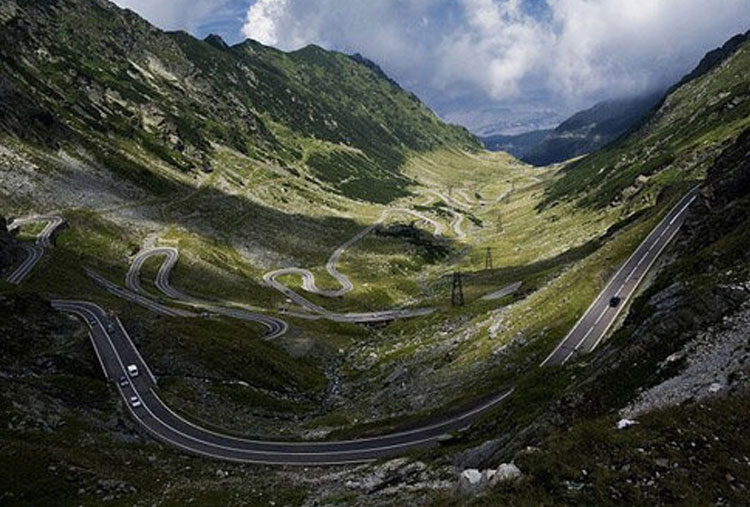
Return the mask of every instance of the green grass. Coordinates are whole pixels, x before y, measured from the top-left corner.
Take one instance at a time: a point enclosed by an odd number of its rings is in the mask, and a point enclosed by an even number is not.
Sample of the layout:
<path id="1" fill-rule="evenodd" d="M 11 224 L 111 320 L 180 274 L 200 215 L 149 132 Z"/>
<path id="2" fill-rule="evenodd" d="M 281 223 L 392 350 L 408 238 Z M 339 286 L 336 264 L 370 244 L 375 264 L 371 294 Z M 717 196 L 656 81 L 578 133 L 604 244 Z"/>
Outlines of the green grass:
<path id="1" fill-rule="evenodd" d="M 629 206 L 640 201 L 631 198 L 636 193 L 643 203 L 652 203 L 654 195 L 667 183 L 674 183 L 688 179 L 700 178 L 718 154 L 750 124 L 750 102 L 747 98 L 750 87 L 743 70 L 750 64 L 750 44 L 746 43 L 727 62 L 712 71 L 674 91 L 667 99 L 665 104 L 638 130 L 600 151 L 571 164 L 564 171 L 564 176 L 546 191 L 546 195 L 541 207 L 546 207 L 562 201 L 577 200 L 581 206 L 601 209 L 613 203 L 617 204 L 625 200 Z"/>

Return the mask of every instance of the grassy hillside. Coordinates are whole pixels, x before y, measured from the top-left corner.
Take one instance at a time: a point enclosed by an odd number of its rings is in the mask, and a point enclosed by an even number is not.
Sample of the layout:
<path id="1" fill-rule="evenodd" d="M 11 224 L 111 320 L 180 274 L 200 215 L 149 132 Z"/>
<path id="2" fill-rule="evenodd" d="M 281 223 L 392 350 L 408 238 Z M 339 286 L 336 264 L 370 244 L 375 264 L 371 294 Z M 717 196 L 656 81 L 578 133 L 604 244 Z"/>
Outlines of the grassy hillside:
<path id="1" fill-rule="evenodd" d="M 747 288 L 750 235 L 750 129 L 724 150 L 709 169 L 701 195 L 653 283 L 639 294 L 623 324 L 607 345 L 571 367 L 531 374 L 524 394 L 496 417 L 487 417 L 473 436 L 494 437 L 496 455 L 483 454 L 487 464 L 515 460 L 527 476 L 518 484 L 499 486 L 475 503 L 590 504 L 674 503 L 687 504 L 744 503 L 750 476 L 746 463 L 750 445 L 747 437 L 749 388 L 747 323 L 750 298 Z M 616 430 L 615 423 L 622 417 L 634 417 L 639 423 L 628 430 Z M 451 506 L 464 503 L 460 497 L 444 503 Z M 526 417 L 534 422 L 524 426 L 518 423 Z"/>
<path id="2" fill-rule="evenodd" d="M 671 91 L 661 105 L 638 129 L 607 148 L 568 166 L 563 177 L 547 193 L 545 204 L 549 205 L 562 199 L 574 199 L 584 206 L 602 207 L 625 202 L 651 202 L 662 187 L 667 183 L 701 176 L 723 148 L 733 141 L 750 123 L 750 80 L 746 71 L 750 63 L 750 36 L 734 38 L 720 59 L 713 52 L 679 86 Z"/>
<path id="3" fill-rule="evenodd" d="M 15 1 L 4 3 L 0 17 L 0 127 L 13 135 L 51 147 L 81 142 L 99 160 L 137 184 L 152 186 L 134 156 L 146 155 L 181 173 L 213 170 L 219 144 L 252 158 L 273 163 L 293 172 L 308 166 L 313 176 L 337 191 L 355 198 L 383 203 L 406 194 L 408 181 L 398 172 L 409 150 L 424 151 L 444 147 L 476 149 L 479 145 L 465 129 L 445 125 L 413 95 L 401 89 L 368 62 L 313 47 L 286 54 L 251 41 L 233 47 L 197 40 L 184 33 L 163 33 L 129 11 L 124 11 L 103 0 L 59 0 L 51 2 Z"/>

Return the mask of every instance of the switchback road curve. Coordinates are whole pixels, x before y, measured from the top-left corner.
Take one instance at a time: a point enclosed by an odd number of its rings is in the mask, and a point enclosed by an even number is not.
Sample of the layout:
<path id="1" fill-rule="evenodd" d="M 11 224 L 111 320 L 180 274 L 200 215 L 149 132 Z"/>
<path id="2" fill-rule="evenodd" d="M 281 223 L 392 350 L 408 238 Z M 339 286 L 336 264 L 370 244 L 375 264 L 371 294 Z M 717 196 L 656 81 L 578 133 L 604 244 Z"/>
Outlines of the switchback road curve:
<path id="1" fill-rule="evenodd" d="M 302 279 L 302 287 L 305 291 L 327 297 L 334 298 L 342 296 L 353 290 L 354 286 L 346 275 L 339 272 L 336 266 L 344 252 L 366 236 L 385 221 L 389 215 L 398 214 L 407 214 L 424 221 L 434 227 L 434 236 L 441 236 L 444 232 L 444 226 L 438 222 L 416 211 L 406 209 L 384 210 L 377 221 L 362 230 L 337 248 L 326 262 L 326 271 L 341 285 L 341 289 L 331 290 L 320 289 L 315 283 L 315 278 L 313 273 L 306 269 L 300 268 L 283 268 L 266 273 L 263 278 L 267 283 L 280 276 L 289 275 L 299 275 Z"/>
<path id="2" fill-rule="evenodd" d="M 236 437 L 203 428 L 179 415 L 167 406 L 157 394 L 157 380 L 145 362 L 119 320 L 112 317 L 99 306 L 89 301 L 52 301 L 54 309 L 80 316 L 89 327 L 91 341 L 106 379 L 113 381 L 127 375 L 127 365 L 135 364 L 141 374 L 130 379 L 129 385 L 117 388 L 134 420 L 156 439 L 181 450 L 208 457 L 238 462 L 280 465 L 327 465 L 361 463 L 398 455 L 412 449 L 436 444 L 447 434 L 467 427 L 479 416 L 498 404 L 512 393 L 512 388 L 479 402 L 459 413 L 441 421 L 428 423 L 421 427 L 380 436 L 340 441 L 291 442 L 255 440 Z M 134 408 L 129 401 L 135 395 L 142 405 Z"/>
<path id="3" fill-rule="evenodd" d="M 178 449 L 198 455 L 237 462 L 282 465 L 326 465 L 360 463 L 399 455 L 411 449 L 436 444 L 445 434 L 468 427 L 477 417 L 496 406 L 513 392 L 511 388 L 438 422 L 432 422 L 416 428 L 380 436 L 340 441 L 292 442 L 255 440 L 227 435 L 201 427 L 176 413 L 162 401 L 157 392 L 157 380 L 120 321 L 90 301 L 52 301 L 54 309 L 76 315 L 84 320 L 90 331 L 90 338 L 105 377 L 112 382 L 127 375 L 127 365 L 135 365 L 141 373 L 123 387 L 117 384 L 118 390 L 135 421 L 156 439 Z M 672 209 L 621 267 L 574 328 L 542 364 L 563 364 L 577 351 L 588 352 L 597 346 L 643 277 L 675 235 L 684 220 L 686 210 L 696 198 L 697 190 L 693 189 Z M 615 295 L 623 301 L 616 307 L 610 306 L 609 302 Z M 130 402 L 133 396 L 142 403 L 135 408 Z"/>
<path id="4" fill-rule="evenodd" d="M 58 216 L 32 216 L 13 220 L 8 226 L 8 230 L 11 231 L 16 229 L 23 225 L 31 223 L 46 222 L 45 227 L 37 236 L 34 244 L 24 243 L 20 243 L 20 248 L 24 250 L 26 257 L 20 266 L 8 275 L 7 282 L 17 285 L 23 281 L 33 269 L 43 256 L 45 249 L 52 247 L 52 236 L 59 227 L 64 224 L 64 220 Z"/>
<path id="5" fill-rule="evenodd" d="M 392 214 L 407 214 L 424 221 L 434 227 L 434 236 L 439 237 L 446 231 L 442 224 L 422 214 L 411 209 L 386 209 L 375 222 L 361 231 L 337 248 L 327 261 L 326 268 L 329 274 L 339 282 L 342 288 L 334 290 L 324 290 L 317 287 L 313 273 L 303 268 L 285 268 L 269 272 L 263 275 L 264 282 L 307 310 L 318 314 L 330 320 L 342 322 L 373 322 L 384 321 L 422 316 L 432 313 L 434 309 L 429 308 L 412 310 L 403 309 L 356 313 L 342 313 L 332 312 L 314 303 L 279 281 L 278 278 L 285 275 L 299 275 L 302 279 L 302 287 L 305 291 L 327 297 L 339 297 L 353 290 L 354 286 L 347 276 L 338 271 L 337 264 L 346 250 L 359 241 L 380 225 Z"/>
<path id="6" fill-rule="evenodd" d="M 160 247 L 141 251 L 135 257 L 126 275 L 126 286 L 132 292 L 143 296 L 147 294 L 140 284 L 140 272 L 146 260 L 151 257 L 158 256 L 163 256 L 164 260 L 160 266 L 156 276 L 155 283 L 156 287 L 169 298 L 210 312 L 241 320 L 259 323 L 268 329 L 264 337 L 267 341 L 279 337 L 288 332 L 288 323 L 278 318 L 248 311 L 240 308 L 231 308 L 192 297 L 172 287 L 169 281 L 170 275 L 179 258 L 179 251 L 172 247 Z"/>

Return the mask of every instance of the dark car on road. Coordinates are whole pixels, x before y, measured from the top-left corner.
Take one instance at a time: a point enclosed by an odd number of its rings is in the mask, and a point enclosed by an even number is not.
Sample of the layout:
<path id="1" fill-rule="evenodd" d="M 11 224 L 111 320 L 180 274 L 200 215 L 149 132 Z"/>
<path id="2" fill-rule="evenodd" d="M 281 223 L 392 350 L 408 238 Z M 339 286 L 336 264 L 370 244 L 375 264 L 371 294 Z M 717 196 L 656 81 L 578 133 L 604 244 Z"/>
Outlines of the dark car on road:
<path id="1" fill-rule="evenodd" d="M 619 296 L 614 296 L 616 297 L 612 297 L 609 303 L 609 306 L 613 308 L 616 308 L 620 304 L 622 300 Z"/>

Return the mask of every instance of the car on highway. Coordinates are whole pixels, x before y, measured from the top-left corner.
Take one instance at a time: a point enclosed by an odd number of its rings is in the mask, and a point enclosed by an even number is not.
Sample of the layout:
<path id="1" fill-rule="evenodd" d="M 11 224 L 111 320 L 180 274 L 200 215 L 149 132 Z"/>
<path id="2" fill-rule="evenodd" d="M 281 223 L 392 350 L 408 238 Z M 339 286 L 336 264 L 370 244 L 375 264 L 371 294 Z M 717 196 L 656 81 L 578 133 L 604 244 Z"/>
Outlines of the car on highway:
<path id="1" fill-rule="evenodd" d="M 119 383 L 120 387 L 127 387 L 130 383 L 127 377 L 125 376 L 121 376 L 119 379 Z"/>
<path id="2" fill-rule="evenodd" d="M 137 408 L 143 405 L 142 404 L 142 403 L 138 396 L 133 396 L 129 398 L 130 404 L 133 408 Z"/>
<path id="3" fill-rule="evenodd" d="M 127 371 L 130 377 L 134 377 L 138 376 L 139 372 L 137 367 L 135 364 L 131 364 L 127 366 Z"/>
<path id="4" fill-rule="evenodd" d="M 609 306 L 613 308 L 614 308 L 618 307 L 622 300 L 621 297 L 617 296 L 610 298 Z"/>

